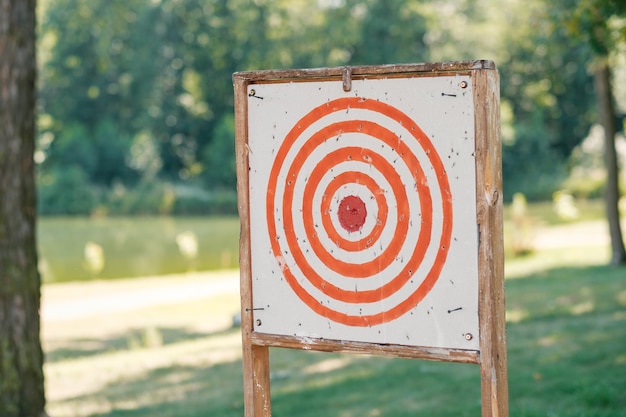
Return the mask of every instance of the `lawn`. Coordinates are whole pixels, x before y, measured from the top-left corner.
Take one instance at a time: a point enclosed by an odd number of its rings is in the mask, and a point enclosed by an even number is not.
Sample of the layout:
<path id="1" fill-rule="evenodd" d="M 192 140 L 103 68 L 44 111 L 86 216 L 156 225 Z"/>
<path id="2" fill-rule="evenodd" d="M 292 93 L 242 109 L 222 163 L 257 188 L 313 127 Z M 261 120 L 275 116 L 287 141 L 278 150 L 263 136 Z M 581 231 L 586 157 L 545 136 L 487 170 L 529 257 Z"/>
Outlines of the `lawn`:
<path id="1" fill-rule="evenodd" d="M 231 327 L 231 318 L 238 308 L 238 293 L 234 291 L 216 296 L 184 302 L 148 306 L 132 311 L 111 312 L 105 316 L 81 316 L 44 323 L 44 339 L 47 358 L 46 375 L 49 414 L 53 417 L 96 416 L 124 417 L 195 416 L 238 417 L 243 415 L 242 379 L 239 329 Z M 559 416 L 576 417 L 580 416 L 607 417 L 626 416 L 626 269 L 603 266 L 607 259 L 606 248 L 596 245 L 547 249 L 532 255 L 507 261 L 507 322 L 510 408 L 511 417 Z M 402 359 L 271 349 L 273 417 L 450 416 L 480 416 L 480 380 L 478 366 Z M 44 297 L 62 297 L 66 283 L 44 287 Z M 102 283 L 107 286 L 124 285 L 124 280 Z M 203 279 L 218 279 L 220 272 Z M 159 278 L 164 286 L 170 278 Z"/>

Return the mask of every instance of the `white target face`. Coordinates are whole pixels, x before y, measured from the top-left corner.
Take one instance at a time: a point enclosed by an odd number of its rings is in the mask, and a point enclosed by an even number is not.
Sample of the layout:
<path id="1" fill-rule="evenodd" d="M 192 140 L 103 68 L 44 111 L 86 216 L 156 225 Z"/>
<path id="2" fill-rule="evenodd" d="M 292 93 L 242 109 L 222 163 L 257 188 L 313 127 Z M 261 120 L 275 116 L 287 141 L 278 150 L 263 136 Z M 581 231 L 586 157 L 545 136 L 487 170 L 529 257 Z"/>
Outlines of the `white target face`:
<path id="1" fill-rule="evenodd" d="M 447 77 L 353 81 L 353 90 L 346 94 L 336 82 L 258 84 L 249 86 L 248 114 L 249 130 L 251 255 L 256 331 L 306 337 L 444 347 L 477 348 L 477 338 L 466 338 L 467 333 L 477 335 L 477 252 L 472 92 L 469 77 Z"/>

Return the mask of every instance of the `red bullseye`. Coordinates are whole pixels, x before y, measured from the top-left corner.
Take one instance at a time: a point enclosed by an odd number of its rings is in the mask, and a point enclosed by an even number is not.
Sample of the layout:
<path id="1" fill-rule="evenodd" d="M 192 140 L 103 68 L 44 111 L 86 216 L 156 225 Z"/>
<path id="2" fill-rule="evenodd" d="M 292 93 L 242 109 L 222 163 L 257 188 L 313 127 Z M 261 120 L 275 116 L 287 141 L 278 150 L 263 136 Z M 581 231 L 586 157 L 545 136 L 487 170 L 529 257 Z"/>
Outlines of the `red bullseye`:
<path id="1" fill-rule="evenodd" d="M 365 203 L 358 196 L 350 195 L 343 198 L 339 205 L 338 212 L 337 214 L 339 222 L 344 229 L 349 232 L 356 232 L 360 230 L 365 223 L 367 216 L 367 211 Z"/>
<path id="2" fill-rule="evenodd" d="M 333 321 L 350 326 L 373 326 L 391 321 L 405 314 L 421 302 L 435 284 L 445 263 L 450 245 L 452 230 L 452 198 L 445 168 L 429 138 L 412 119 L 398 109 L 382 102 L 360 98 L 340 98 L 316 107 L 296 123 L 286 136 L 276 154 L 269 176 L 266 198 L 266 215 L 272 251 L 288 284 L 296 295 L 314 312 Z M 349 251 L 360 251 L 362 242 L 349 240 L 340 235 L 330 220 L 328 199 L 343 185 L 360 184 L 372 197 L 378 214 L 371 213 L 365 201 L 357 193 L 340 194 L 336 216 L 339 226 L 349 233 L 362 232 L 370 217 L 376 215 L 376 221 L 367 238 L 377 240 L 384 228 L 388 243 L 374 259 L 357 263 L 341 261 L 332 255 L 332 248 L 324 246 L 318 235 L 324 230 L 332 241 L 351 246 Z M 317 148 L 331 138 L 337 142 L 344 133 L 365 136 L 381 142 L 382 146 L 393 151 L 396 156 L 391 160 L 370 149 L 353 146 L 342 147 L 316 162 L 308 162 Z M 404 138 L 377 123 L 365 120 L 346 120 L 333 123 L 319 129 L 303 141 L 301 137 L 314 123 L 333 113 L 348 112 L 352 109 L 371 111 L 401 126 Z M 390 207 L 376 180 L 364 173 L 356 173 L 356 167 L 335 176 L 324 191 L 325 200 L 313 202 L 321 180 L 325 174 L 348 159 L 370 167 L 382 175 L 395 205 Z M 381 303 L 381 310 L 366 315 L 333 306 L 314 295 L 318 291 L 339 303 L 356 304 L 379 303 L 397 293 L 411 280 L 418 269 L 422 271 L 415 287 L 398 301 Z M 334 274 L 346 279 L 372 277 L 393 264 L 396 271 L 383 280 L 378 288 L 355 290 L 341 288 L 330 281 Z M 405 250 L 410 222 L 416 222 L 419 231 Z M 297 235 L 294 217 L 300 217 L 306 236 Z M 396 213 L 394 223 L 385 228 L 388 209 Z M 410 206 L 407 191 L 418 194 L 418 202 Z M 429 186 L 435 186 L 440 199 L 433 201 Z M 433 230 L 433 211 L 440 214 L 436 217 L 442 224 Z M 320 213 L 321 225 L 315 224 L 313 212 Z M 295 193 L 296 184 L 305 184 L 303 192 Z M 420 164 L 426 159 L 430 178 Z M 405 167 L 402 176 L 398 173 L 396 162 Z M 421 161 L 414 153 L 415 144 L 420 149 Z M 324 267 L 334 272 L 327 276 Z M 404 249 L 405 259 L 398 259 Z M 438 238 L 432 230 L 440 231 Z M 410 140 L 414 149 L 406 144 Z M 316 290 L 310 293 L 311 284 Z"/>
<path id="3" fill-rule="evenodd" d="M 338 248 L 351 252 L 357 252 L 369 248 L 377 242 L 387 221 L 388 213 L 388 206 L 384 194 L 384 190 L 369 176 L 361 172 L 349 171 L 338 175 L 329 183 L 327 188 L 324 192 L 320 209 L 322 216 L 322 222 L 324 229 L 330 240 L 336 244 Z M 376 216 L 373 228 L 369 234 L 358 240 L 348 240 L 341 236 L 334 227 L 331 217 L 331 199 L 338 189 L 347 184 L 357 184 L 365 186 L 374 198 L 376 203 L 377 209 L 376 213 L 369 212 L 370 216 Z M 313 218 L 308 217 L 304 219 L 306 230 L 310 233 L 312 229 Z M 309 197 L 308 192 L 305 198 Z M 314 178 L 312 174 L 309 178 Z"/>

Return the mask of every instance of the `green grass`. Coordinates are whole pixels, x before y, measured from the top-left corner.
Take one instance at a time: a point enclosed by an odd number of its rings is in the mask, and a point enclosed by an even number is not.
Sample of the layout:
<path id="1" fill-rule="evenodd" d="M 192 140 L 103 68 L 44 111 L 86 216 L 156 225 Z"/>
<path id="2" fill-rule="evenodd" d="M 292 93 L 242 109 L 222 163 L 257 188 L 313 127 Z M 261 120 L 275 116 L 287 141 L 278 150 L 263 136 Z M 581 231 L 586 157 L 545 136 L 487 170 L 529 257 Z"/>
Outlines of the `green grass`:
<path id="1" fill-rule="evenodd" d="M 578 218 L 571 220 L 567 220 L 560 217 L 555 210 L 553 201 L 536 202 L 528 203 L 527 210 L 528 217 L 537 225 L 552 225 L 576 222 L 598 220 L 605 218 L 605 213 L 604 200 L 600 199 L 575 199 L 575 205 L 578 211 Z M 511 217 L 511 205 L 504 206 L 504 214 L 505 222 L 510 221 Z"/>
<path id="2" fill-rule="evenodd" d="M 239 329 L 230 327 L 231 316 L 238 308 L 238 294 L 233 293 L 197 301 L 145 308 L 129 313 L 109 314 L 105 317 L 89 317 L 44 324 L 47 357 L 46 374 L 50 414 L 54 417 L 92 416 L 97 417 L 198 417 L 202 416 L 239 417 L 243 415 L 243 396 Z M 558 248 L 507 261 L 507 324 L 510 412 L 511 417 L 567 416 L 572 417 L 626 417 L 626 268 L 603 266 L 607 259 L 605 247 Z M 273 417 L 451 416 L 480 416 L 480 379 L 478 366 L 416 360 L 271 349 Z M 54 285 L 53 297 L 62 297 L 64 287 Z M 124 285 L 121 281 L 107 285 Z"/>

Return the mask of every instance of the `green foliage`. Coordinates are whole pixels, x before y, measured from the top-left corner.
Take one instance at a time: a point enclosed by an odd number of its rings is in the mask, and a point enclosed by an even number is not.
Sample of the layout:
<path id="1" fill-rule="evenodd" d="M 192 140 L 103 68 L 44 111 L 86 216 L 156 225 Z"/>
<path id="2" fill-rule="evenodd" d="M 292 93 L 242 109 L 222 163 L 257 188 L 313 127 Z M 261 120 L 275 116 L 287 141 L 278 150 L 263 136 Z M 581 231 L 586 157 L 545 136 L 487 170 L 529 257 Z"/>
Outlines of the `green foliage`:
<path id="1" fill-rule="evenodd" d="M 130 190 L 118 183 L 113 187 L 111 192 L 108 191 L 104 205 L 105 214 L 122 215 L 140 215 L 171 214 L 171 205 L 167 202 L 170 191 L 170 186 L 166 183 L 154 181 L 142 182 Z"/>
<path id="2" fill-rule="evenodd" d="M 419 8 L 412 7 L 404 1 L 375 0 L 367 3 L 366 13 L 360 31 L 360 38 L 354 47 L 351 63 L 358 64 L 381 64 L 415 62 L 424 62 L 428 60 L 428 50 L 425 44 L 426 28 L 426 18 Z"/>
<path id="3" fill-rule="evenodd" d="M 537 110 L 533 115 L 534 119 L 527 124 L 522 124 L 515 129 L 515 143 L 503 145 L 503 170 L 505 198 L 508 200 L 515 191 L 525 194 L 531 200 L 542 200 L 549 199 L 553 192 L 558 189 L 558 185 L 566 176 L 564 162 L 550 146 L 543 136 L 542 124 L 540 119 L 544 116 Z"/>
<path id="4" fill-rule="evenodd" d="M 585 44 L 572 37 L 561 27 L 555 25 L 550 14 L 553 3 L 536 1 L 532 8 L 519 8 L 513 25 L 518 28 L 507 35 L 509 46 L 509 59 L 501 63 L 500 68 L 502 76 L 502 97 L 511 107 L 512 116 L 510 121 L 513 133 L 503 144 L 505 194 L 509 197 L 516 191 L 524 192 L 530 200 L 548 199 L 567 175 L 567 159 L 574 148 L 587 134 L 593 120 L 594 99 L 592 79 L 585 66 L 592 58 L 591 52 Z M 513 41 L 516 36 L 520 41 Z"/>
<path id="5" fill-rule="evenodd" d="M 417 3 L 406 0 L 322 0 L 315 2 L 300 0 L 163 0 L 147 2 L 139 0 L 47 0 L 40 19 L 39 163 L 41 177 L 55 177 L 68 166 L 80 167 L 87 183 L 101 188 L 99 206 L 118 203 L 107 197 L 122 185 L 126 194 L 136 192 L 134 208 L 148 189 L 157 190 L 164 184 L 182 184 L 220 195 L 235 191 L 232 73 L 241 70 L 453 60 L 484 58 L 495 60 L 501 75 L 502 102 L 507 114 L 503 118 L 505 198 L 510 199 L 515 192 L 524 192 L 530 200 L 548 198 L 567 174 L 567 157 L 588 131 L 594 115 L 592 87 L 587 67 L 593 51 L 583 39 L 572 35 L 572 27 L 610 29 L 612 34 L 626 33 L 619 2 L 594 0 L 582 2 L 566 25 L 560 23 L 572 7 L 569 1 L 508 0 L 504 6 L 498 1 L 453 0 Z M 210 212 L 213 202 L 204 203 L 203 196 L 179 199 L 168 207 L 155 206 L 150 212 L 171 211 Z M 42 200 L 41 213 L 58 212 L 62 207 L 46 208 L 47 200 Z M 154 190 L 146 202 L 162 204 Z M 217 210 L 236 210 L 230 203 Z"/>
<path id="6" fill-rule="evenodd" d="M 201 215 L 205 214 L 216 215 L 223 215 L 237 213 L 237 196 L 235 190 L 225 189 L 217 189 L 207 194 L 182 195 L 177 198 L 174 205 L 174 213 L 188 215 Z"/>
<path id="7" fill-rule="evenodd" d="M 564 2 L 568 7 L 568 13 L 564 14 L 562 9 L 555 10 L 556 20 L 564 22 L 569 32 L 574 36 L 580 37 L 590 45 L 596 55 L 607 57 L 614 50 L 619 43 L 626 41 L 626 23 L 624 19 L 626 15 L 626 3 L 620 0 L 585 0 L 574 2 L 568 1 Z"/>
<path id="8" fill-rule="evenodd" d="M 233 156 L 235 155 L 234 130 L 234 119 L 232 115 L 225 115 L 216 128 L 213 140 L 203 151 L 203 162 L 205 165 L 203 172 L 203 176 L 206 184 L 213 188 L 235 189 L 236 185 L 236 165 Z"/>
<path id="9" fill-rule="evenodd" d="M 81 215 L 90 214 L 96 204 L 97 200 L 94 191 L 89 182 L 87 176 L 81 167 L 76 165 L 70 165 L 62 169 L 57 170 L 52 173 L 40 177 L 38 188 L 38 197 L 39 211 L 43 214 L 62 214 Z"/>

